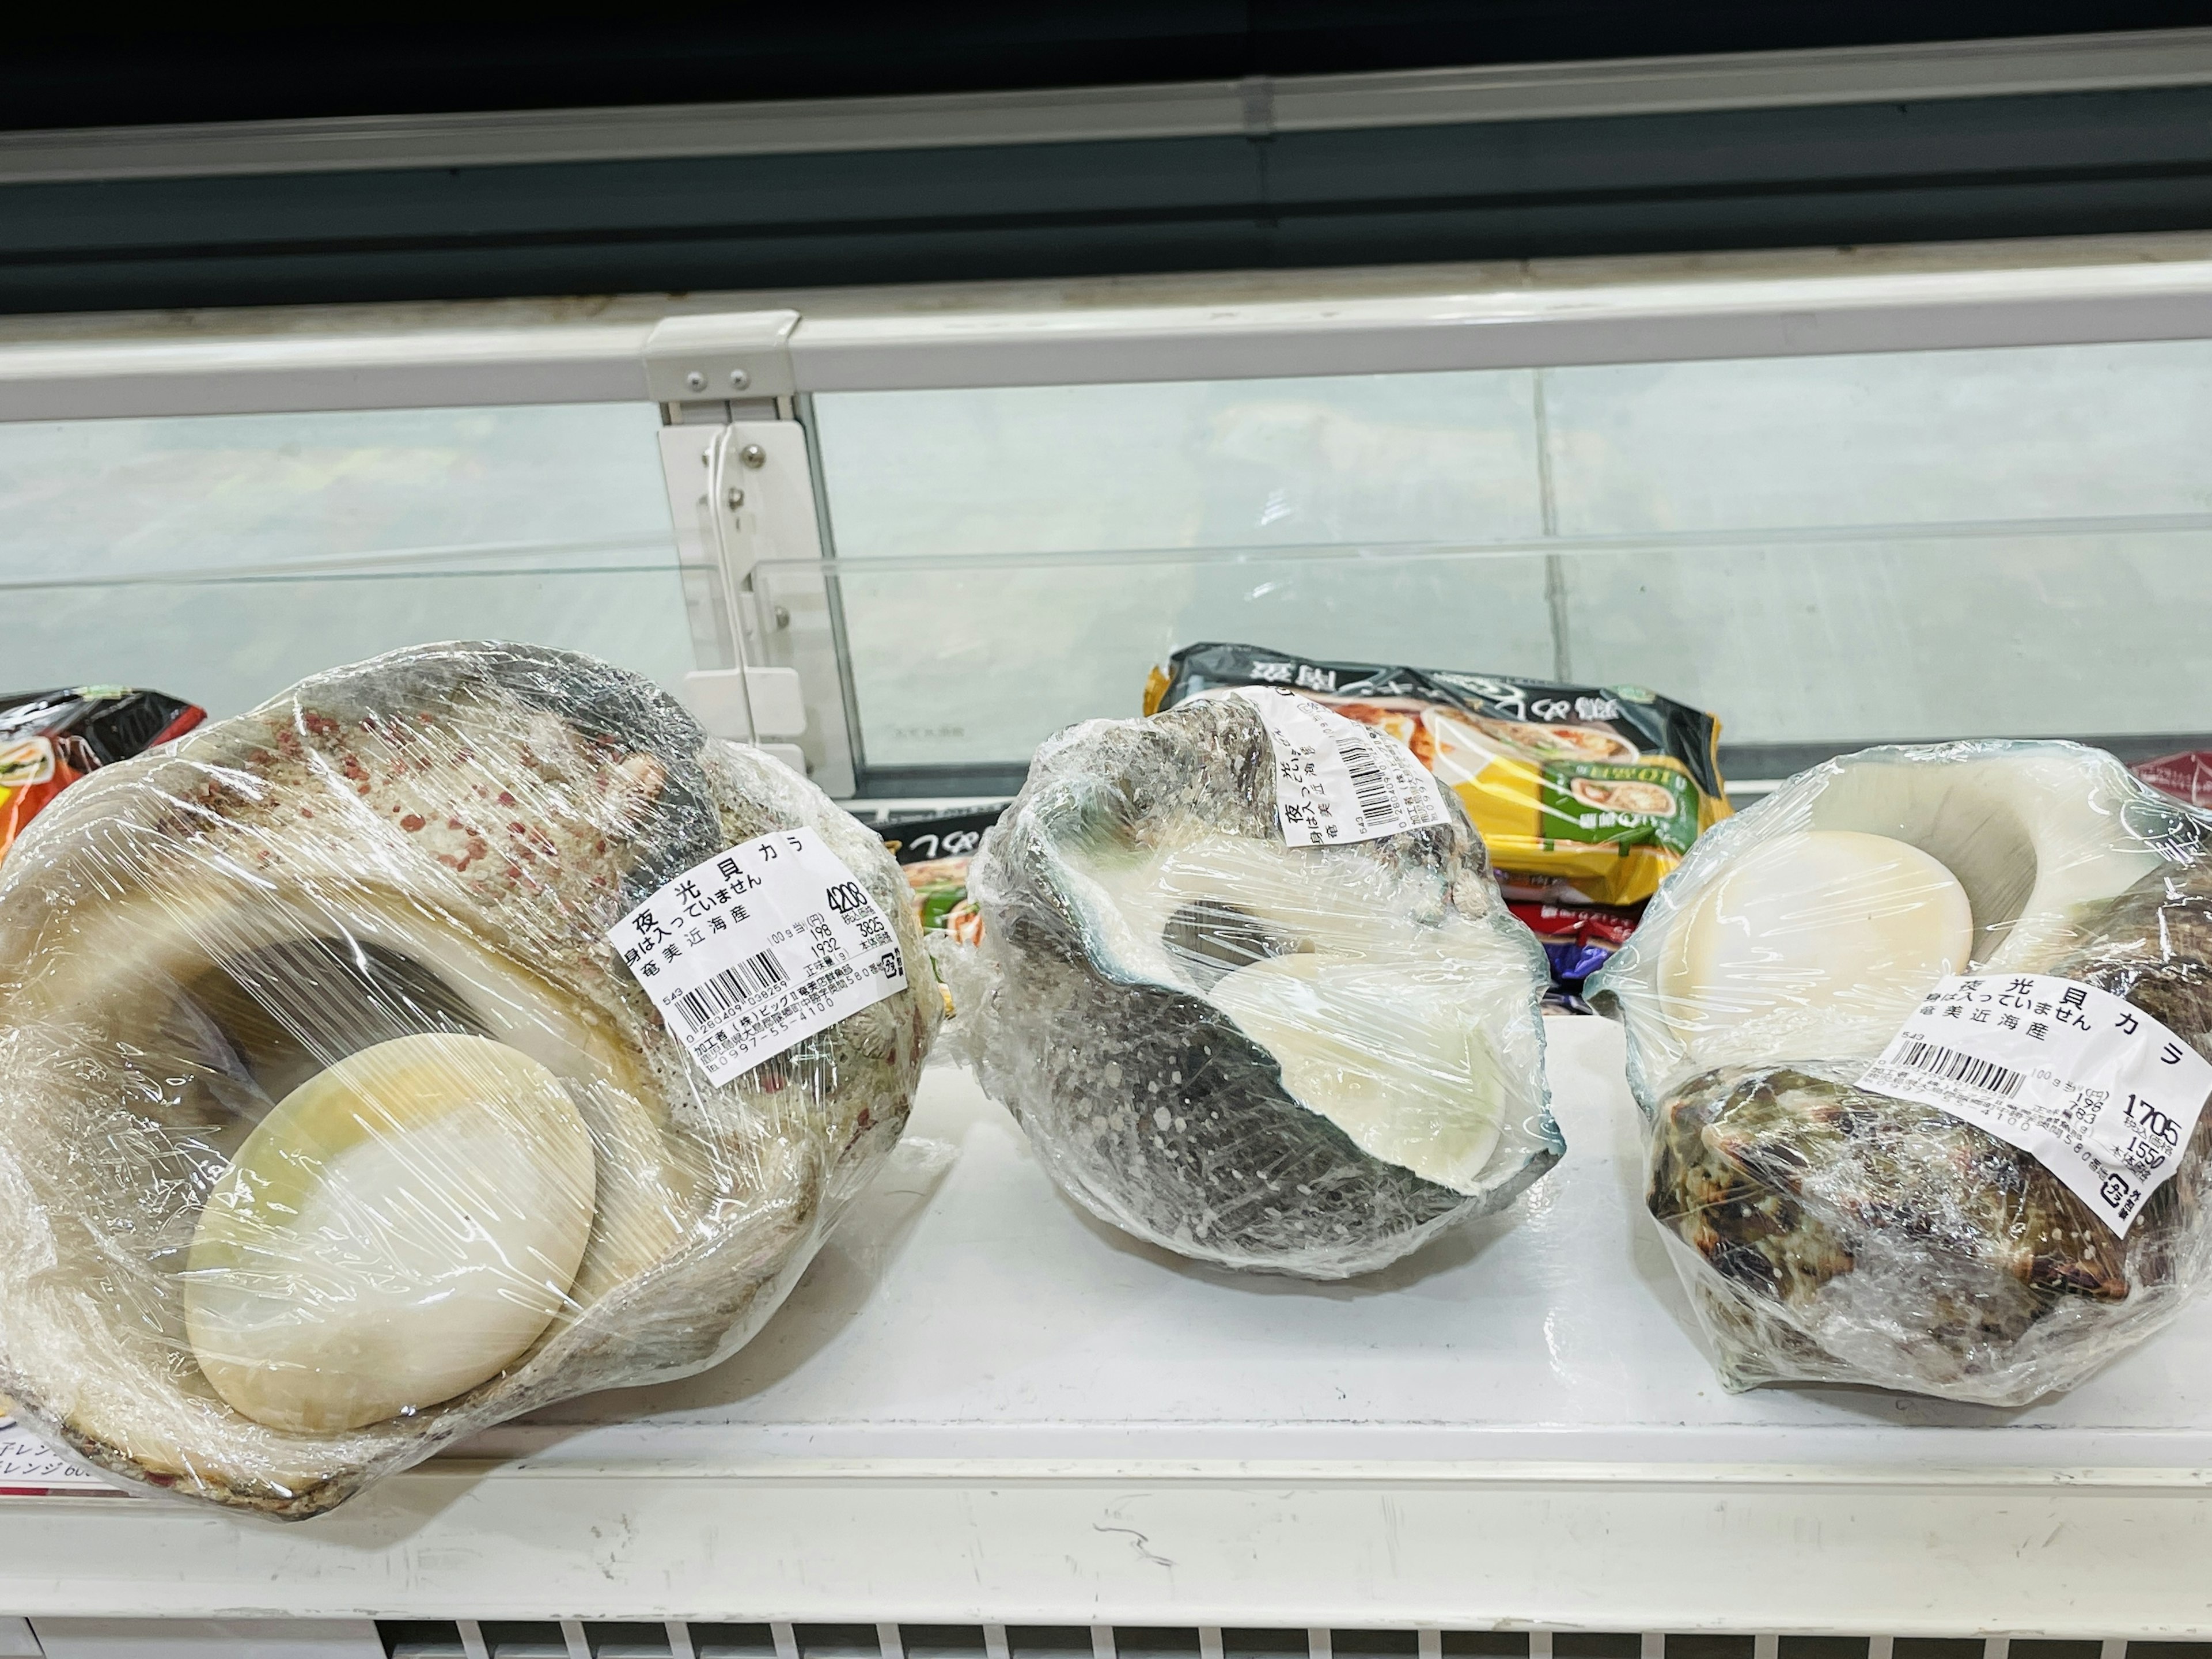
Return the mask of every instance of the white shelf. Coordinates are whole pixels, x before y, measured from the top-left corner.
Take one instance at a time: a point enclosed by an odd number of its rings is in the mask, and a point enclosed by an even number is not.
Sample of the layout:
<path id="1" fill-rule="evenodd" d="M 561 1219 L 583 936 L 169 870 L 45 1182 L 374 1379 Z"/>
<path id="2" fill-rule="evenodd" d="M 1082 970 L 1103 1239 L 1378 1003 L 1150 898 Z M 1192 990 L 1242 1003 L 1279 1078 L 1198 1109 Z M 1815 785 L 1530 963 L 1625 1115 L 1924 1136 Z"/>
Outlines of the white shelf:
<path id="1" fill-rule="evenodd" d="M 0 1606 L 12 1613 L 1382 1626 L 2158 1637 L 2212 1633 L 2212 1305 L 2060 1401 L 2009 1414 L 1844 1389 L 1722 1393 L 1688 1333 L 1685 1304 L 1639 1205 L 1640 1162 L 1614 1028 L 1595 1020 L 1553 1020 L 1553 1073 L 1570 1158 L 1522 1203 L 1357 1286 L 1226 1277 L 1132 1243 L 1083 1217 L 1049 1187 L 1007 1118 L 953 1070 L 929 1073 L 909 1143 L 764 1334 L 727 1366 L 680 1384 L 575 1401 L 391 1482 L 325 1520 L 285 1528 L 151 1501 L 56 1498 L 0 1500 Z"/>

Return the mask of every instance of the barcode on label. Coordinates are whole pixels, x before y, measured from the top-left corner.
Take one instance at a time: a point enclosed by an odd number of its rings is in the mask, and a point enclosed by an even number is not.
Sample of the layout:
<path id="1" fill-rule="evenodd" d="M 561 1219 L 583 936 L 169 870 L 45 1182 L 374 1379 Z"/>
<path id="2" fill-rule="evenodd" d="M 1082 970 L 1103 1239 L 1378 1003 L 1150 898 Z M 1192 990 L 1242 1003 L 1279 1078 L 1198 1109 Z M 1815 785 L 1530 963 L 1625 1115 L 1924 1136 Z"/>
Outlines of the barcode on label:
<path id="1" fill-rule="evenodd" d="M 713 1026 L 760 993 L 773 990 L 785 982 L 786 974 L 773 954 L 764 951 L 744 958 L 732 967 L 714 973 L 693 989 L 681 994 L 676 1000 L 694 1030 L 703 1030 Z"/>
<path id="2" fill-rule="evenodd" d="M 1389 789 L 1381 765 L 1369 744 L 1357 738 L 1338 744 L 1338 752 L 1347 769 L 1364 827 L 1370 828 L 1382 823 L 1395 823 L 1398 816 L 1397 803 Z"/>
<path id="3" fill-rule="evenodd" d="M 1896 1064 L 2009 1099 L 2017 1094 L 2025 1079 L 2025 1074 L 1983 1058 L 1916 1039 L 1896 1056 Z"/>

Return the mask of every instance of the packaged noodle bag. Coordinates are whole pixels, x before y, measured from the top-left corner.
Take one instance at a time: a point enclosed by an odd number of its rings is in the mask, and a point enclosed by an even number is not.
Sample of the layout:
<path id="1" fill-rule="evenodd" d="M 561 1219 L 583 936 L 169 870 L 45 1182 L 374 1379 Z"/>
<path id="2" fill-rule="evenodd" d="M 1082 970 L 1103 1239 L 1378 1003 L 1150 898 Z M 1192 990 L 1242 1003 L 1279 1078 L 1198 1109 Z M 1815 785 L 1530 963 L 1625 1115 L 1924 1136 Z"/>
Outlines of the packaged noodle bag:
<path id="1" fill-rule="evenodd" d="M 1460 799 L 1486 844 L 1509 897 L 1560 904 L 1635 905 L 1648 898 L 1702 832 L 1730 813 L 1717 758 L 1718 723 L 1713 716 L 1637 687 L 1592 687 L 1458 672 L 1307 659 L 1242 644 L 1203 643 L 1178 651 L 1147 685 L 1147 714 L 1219 689 L 1281 684 L 1398 738 Z"/>
<path id="2" fill-rule="evenodd" d="M 91 686 L 0 696 L 0 855 L 3 855 L 30 821 L 67 786 L 101 767 L 127 758 L 191 730 L 205 718 L 202 708 L 159 693 L 114 686 Z"/>
<path id="3" fill-rule="evenodd" d="M 1001 809 L 995 807 L 895 822 L 880 826 L 879 833 L 897 862 L 908 884 L 910 907 L 923 933 L 945 932 L 971 945 L 980 936 L 982 918 L 968 890 L 969 869 L 984 832 L 998 820 Z"/>

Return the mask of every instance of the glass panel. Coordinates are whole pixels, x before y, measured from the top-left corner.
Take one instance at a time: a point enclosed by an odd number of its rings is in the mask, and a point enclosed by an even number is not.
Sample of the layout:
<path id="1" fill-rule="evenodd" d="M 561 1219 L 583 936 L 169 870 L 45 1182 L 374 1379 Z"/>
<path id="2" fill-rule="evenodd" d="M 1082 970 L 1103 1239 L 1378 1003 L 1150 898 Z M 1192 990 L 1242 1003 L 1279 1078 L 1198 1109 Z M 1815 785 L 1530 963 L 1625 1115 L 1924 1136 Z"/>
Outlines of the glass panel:
<path id="1" fill-rule="evenodd" d="M 1571 537 L 1764 528 L 2007 521 L 2201 513 L 2212 507 L 2212 479 L 2203 462 L 2212 427 L 2212 340 L 1604 367 L 1547 371 L 1544 375 L 1558 532 Z"/>
<path id="2" fill-rule="evenodd" d="M 1647 685 L 1722 717 L 1723 766 L 1739 778 L 1765 777 L 1869 742 L 1989 735 L 2090 737 L 2136 758 L 2212 730 L 2212 635 L 2198 621 L 2212 600 L 2212 530 L 2008 538 L 1805 539 L 1747 548 L 1651 540 L 1607 548 L 1382 549 L 872 562 L 763 567 L 756 578 L 769 600 L 828 586 L 842 603 L 868 766 L 882 793 L 922 793 L 913 767 L 1019 771 L 1036 743 L 1075 720 L 1138 712 L 1148 670 L 1178 646 L 1210 639 L 1240 641 L 1314 658 L 1392 662 L 1540 679 L 1562 665 L 1588 683 Z M 1564 617 L 1572 653 L 1557 650 L 1550 616 Z"/>
<path id="3" fill-rule="evenodd" d="M 1322 656 L 1404 659 L 1526 674 L 1547 672 L 1551 658 L 1542 557 L 1407 558 L 1387 549 L 1370 556 L 1250 550 L 1224 554 L 838 562 L 823 573 L 808 567 L 764 566 L 755 577 L 769 602 L 799 606 L 783 592 L 830 580 L 841 600 L 867 763 L 872 769 L 1024 763 L 1038 741 L 1076 719 L 1139 713 L 1147 669 L 1180 644 L 1206 639 L 1247 640 Z M 1486 617 L 1486 660 L 1471 664 L 1467 607 Z"/>
<path id="4" fill-rule="evenodd" d="M 1 690 L 92 682 L 150 685 L 227 715 L 313 672 L 400 646 L 461 636 L 518 639 L 588 651 L 676 687 L 695 661 L 656 446 L 659 412 L 650 405 L 567 406 L 0 424 L 0 593 L 15 611 Z"/>
<path id="5" fill-rule="evenodd" d="M 2212 658 L 2197 624 L 2212 577 L 2212 340 L 1312 380 L 844 394 L 814 400 L 837 564 L 829 572 L 766 572 L 765 582 L 837 602 L 870 791 L 927 793 L 927 778 L 1014 778 L 1035 742 L 1075 719 L 1133 713 L 1149 667 L 1182 644 L 1227 638 L 1313 656 L 1653 688 L 1717 713 L 1737 775 L 1773 775 L 1866 743 L 1984 735 L 2081 736 L 2138 756 L 2212 732 Z"/>
<path id="6" fill-rule="evenodd" d="M 1543 533 L 1533 374 L 1510 371 L 1181 383 L 832 394 L 813 399 L 836 543 L 841 556 L 864 558 L 1318 544 L 1522 538 Z"/>

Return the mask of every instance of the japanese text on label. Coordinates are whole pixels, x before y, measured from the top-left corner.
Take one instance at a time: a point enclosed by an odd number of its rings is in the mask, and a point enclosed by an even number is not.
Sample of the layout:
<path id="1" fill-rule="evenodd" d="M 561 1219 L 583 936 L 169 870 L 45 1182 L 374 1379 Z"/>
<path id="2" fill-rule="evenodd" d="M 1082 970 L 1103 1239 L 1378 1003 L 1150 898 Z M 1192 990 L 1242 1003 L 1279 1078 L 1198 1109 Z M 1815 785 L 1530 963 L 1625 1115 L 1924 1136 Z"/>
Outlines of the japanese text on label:
<path id="1" fill-rule="evenodd" d="M 56 1452 L 11 1419 L 0 1418 L 0 1490 L 11 1493 L 112 1492 L 118 1490 L 72 1459 Z"/>
<path id="2" fill-rule="evenodd" d="M 799 828 L 758 836 L 700 864 L 660 888 L 611 929 L 610 940 L 676 1034 L 718 1085 L 906 986 L 907 975 L 898 943 L 884 914 L 844 864 L 811 828 Z"/>
<path id="3" fill-rule="evenodd" d="M 2117 995 L 2063 977 L 2029 975 L 1949 976 L 1939 981 L 1859 1083 L 1866 1090 L 1937 1106 L 2036 1158 L 2118 1234 L 2124 1237 L 2147 1198 L 2173 1174 L 2212 1085 L 2212 1064 L 2159 1022 Z"/>
<path id="4" fill-rule="evenodd" d="M 1407 747 L 1388 733 L 1351 720 L 1285 688 L 1244 687 L 1231 693 L 1250 702 L 1261 717 L 1273 751 L 1279 825 L 1287 845 L 1297 846 L 1336 844 L 1375 839 L 1443 822 L 1448 816 L 1437 784 Z"/>

